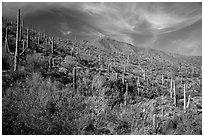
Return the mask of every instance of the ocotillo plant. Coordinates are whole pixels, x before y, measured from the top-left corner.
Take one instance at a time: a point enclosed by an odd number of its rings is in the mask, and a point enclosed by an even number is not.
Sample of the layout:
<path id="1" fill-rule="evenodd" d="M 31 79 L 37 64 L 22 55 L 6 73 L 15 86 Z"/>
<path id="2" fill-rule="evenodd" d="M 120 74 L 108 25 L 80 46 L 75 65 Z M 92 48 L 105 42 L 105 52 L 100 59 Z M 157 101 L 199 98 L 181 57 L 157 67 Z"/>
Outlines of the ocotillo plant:
<path id="1" fill-rule="evenodd" d="M 20 36 L 20 31 L 19 33 L 20 29 L 20 9 L 18 9 L 17 16 L 17 27 L 16 36 L 16 40 L 15 53 L 12 53 L 9 48 L 8 43 L 8 34 L 5 35 L 7 35 L 6 38 L 6 42 L 5 44 L 7 47 L 8 52 L 12 55 L 14 55 L 14 71 L 18 70 L 17 69 L 18 64 L 18 60 L 19 56 L 23 54 L 27 48 L 28 46 L 28 34 L 29 36 L 28 32 L 28 28 L 27 31 L 27 47 L 22 50 L 23 51 L 19 53 Z M 7 31 L 7 29 L 5 30 Z M 7 33 L 9 32 L 5 32 Z"/>
<path id="2" fill-rule="evenodd" d="M 73 71 L 73 87 L 76 91 L 76 68 L 74 66 Z"/>
<path id="3" fill-rule="evenodd" d="M 183 108 L 185 112 L 186 110 L 186 96 L 185 83 L 184 85 L 184 94 L 183 92 L 184 96 L 183 99 L 184 97 L 184 108 Z"/>

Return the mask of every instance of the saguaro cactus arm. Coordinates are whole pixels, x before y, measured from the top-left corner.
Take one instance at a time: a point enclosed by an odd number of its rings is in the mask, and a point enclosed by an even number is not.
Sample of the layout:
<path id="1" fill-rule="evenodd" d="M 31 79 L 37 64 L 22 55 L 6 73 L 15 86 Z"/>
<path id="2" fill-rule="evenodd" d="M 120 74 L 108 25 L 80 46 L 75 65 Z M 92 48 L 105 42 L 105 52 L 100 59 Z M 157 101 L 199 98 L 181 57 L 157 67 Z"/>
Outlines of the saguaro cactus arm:
<path id="1" fill-rule="evenodd" d="M 188 98 L 188 102 L 186 108 L 189 108 L 190 104 L 190 100 L 191 98 L 189 94 Z"/>
<path id="2" fill-rule="evenodd" d="M 21 55 L 25 52 L 29 45 L 29 31 L 27 27 L 27 41 L 26 39 L 27 43 L 25 48 L 25 41 L 23 41 L 23 51 L 20 53 L 18 54 Z"/>
<path id="3" fill-rule="evenodd" d="M 5 41 L 5 50 L 9 52 L 9 54 L 13 55 L 15 54 L 11 52 L 9 48 L 8 39 L 8 28 L 6 28 Z"/>

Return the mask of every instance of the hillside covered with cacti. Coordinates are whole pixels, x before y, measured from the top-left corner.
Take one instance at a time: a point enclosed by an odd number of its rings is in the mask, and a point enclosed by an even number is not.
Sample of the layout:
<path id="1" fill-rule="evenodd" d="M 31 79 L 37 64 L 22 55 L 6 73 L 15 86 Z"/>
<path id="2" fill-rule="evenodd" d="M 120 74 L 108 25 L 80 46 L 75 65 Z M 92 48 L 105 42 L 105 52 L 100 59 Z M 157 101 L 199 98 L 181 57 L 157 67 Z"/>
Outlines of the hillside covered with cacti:
<path id="1" fill-rule="evenodd" d="M 170 53 L 148 48 L 139 47 L 123 42 L 117 41 L 108 37 L 104 37 L 91 41 L 86 40 L 80 41 L 73 41 L 69 39 L 63 39 L 34 30 L 22 23 L 20 9 L 17 15 L 17 22 L 12 22 L 5 18 L 2 19 L 2 133 L 5 135 L 64 135 L 195 135 L 202 135 L 202 57 L 198 56 L 186 56 Z"/>

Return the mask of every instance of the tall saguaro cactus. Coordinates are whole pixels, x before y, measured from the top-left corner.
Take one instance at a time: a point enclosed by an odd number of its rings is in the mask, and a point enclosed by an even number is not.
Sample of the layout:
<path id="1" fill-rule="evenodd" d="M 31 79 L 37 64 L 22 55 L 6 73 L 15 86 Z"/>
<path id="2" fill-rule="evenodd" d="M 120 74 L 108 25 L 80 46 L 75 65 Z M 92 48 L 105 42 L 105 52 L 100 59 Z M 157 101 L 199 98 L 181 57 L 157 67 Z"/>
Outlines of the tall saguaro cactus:
<path id="1" fill-rule="evenodd" d="M 16 45 L 14 59 L 14 71 L 18 70 L 17 69 L 18 58 L 19 44 L 19 36 L 20 32 L 19 34 L 20 26 L 20 9 L 18 9 L 17 18 L 17 25 L 16 38 Z"/>
<path id="2" fill-rule="evenodd" d="M 8 29 L 6 29 L 6 38 L 5 43 L 6 41 L 5 45 L 8 51 L 11 55 L 14 55 L 14 71 L 18 70 L 17 69 L 19 56 L 23 54 L 27 48 L 29 43 L 29 33 L 27 28 L 27 46 L 26 48 L 23 44 L 23 48 L 22 52 L 19 52 L 20 38 L 20 9 L 18 9 L 17 16 L 17 26 L 16 37 L 16 41 L 15 52 L 13 53 L 10 51 L 8 43 Z"/>
<path id="3" fill-rule="evenodd" d="M 51 51 L 49 59 L 49 71 L 50 73 L 53 65 L 54 67 L 54 59 L 56 58 L 53 58 L 54 48 L 54 37 L 52 37 L 51 42 L 52 40 L 51 44 L 52 42 L 51 47 Z"/>

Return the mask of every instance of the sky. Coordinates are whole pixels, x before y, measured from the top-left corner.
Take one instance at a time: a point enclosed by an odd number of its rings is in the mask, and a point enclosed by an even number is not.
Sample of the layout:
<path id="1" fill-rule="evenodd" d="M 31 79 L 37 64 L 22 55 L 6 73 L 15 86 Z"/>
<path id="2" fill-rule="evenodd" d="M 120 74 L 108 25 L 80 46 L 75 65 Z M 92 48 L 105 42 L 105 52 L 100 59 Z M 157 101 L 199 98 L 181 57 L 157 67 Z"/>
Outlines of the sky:
<path id="1" fill-rule="evenodd" d="M 120 41 L 127 42 L 136 46 L 161 50 L 190 56 L 202 56 L 202 3 L 200 2 L 191 3 L 179 2 L 171 3 L 165 2 L 161 3 L 139 2 L 133 2 L 125 3 L 127 2 L 113 3 L 108 2 L 96 3 L 89 2 L 81 3 L 79 2 L 75 3 L 67 2 L 41 3 L 43 2 L 33 3 L 29 2 L 27 3 L 3 2 L 2 7 L 2 16 L 13 20 L 16 19 L 17 9 L 21 8 L 21 16 L 24 21 L 24 23 L 31 27 L 32 26 L 38 30 L 44 31 L 48 34 L 73 39 L 73 38 L 90 40 L 105 36 Z"/>

